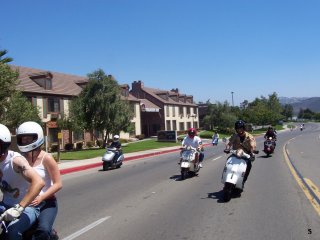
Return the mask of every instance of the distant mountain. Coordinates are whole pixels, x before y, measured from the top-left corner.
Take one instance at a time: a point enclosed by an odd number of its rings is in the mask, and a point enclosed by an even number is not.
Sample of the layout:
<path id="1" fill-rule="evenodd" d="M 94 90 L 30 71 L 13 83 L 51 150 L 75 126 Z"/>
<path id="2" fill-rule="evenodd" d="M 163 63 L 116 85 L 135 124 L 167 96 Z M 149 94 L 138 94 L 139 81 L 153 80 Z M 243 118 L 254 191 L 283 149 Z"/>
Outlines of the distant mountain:
<path id="1" fill-rule="evenodd" d="M 301 108 L 304 109 L 305 109 L 309 108 L 311 111 L 316 112 L 320 112 L 320 97 L 315 97 L 309 98 L 303 97 L 299 98 L 295 97 L 291 98 L 285 97 L 279 97 L 279 102 L 283 105 L 287 104 L 291 104 L 293 106 L 293 110 L 295 114 L 298 114 Z"/>

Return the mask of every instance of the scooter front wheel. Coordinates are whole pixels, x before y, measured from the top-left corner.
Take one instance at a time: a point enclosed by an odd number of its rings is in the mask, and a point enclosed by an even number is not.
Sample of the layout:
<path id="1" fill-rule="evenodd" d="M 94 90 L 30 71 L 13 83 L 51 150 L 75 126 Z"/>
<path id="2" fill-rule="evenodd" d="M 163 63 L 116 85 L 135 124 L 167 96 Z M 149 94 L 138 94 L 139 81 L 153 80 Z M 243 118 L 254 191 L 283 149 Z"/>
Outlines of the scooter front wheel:
<path id="1" fill-rule="evenodd" d="M 186 179 L 188 174 L 188 170 L 186 169 L 181 169 L 181 180 L 185 180 Z"/>
<path id="2" fill-rule="evenodd" d="M 106 163 L 104 160 L 103 165 L 103 171 L 107 171 L 109 169 L 109 165 L 107 161 Z"/>
<path id="3" fill-rule="evenodd" d="M 232 193 L 233 186 L 231 186 L 233 185 L 229 183 L 225 183 L 225 185 L 223 189 L 223 200 L 226 202 L 230 201 Z"/>

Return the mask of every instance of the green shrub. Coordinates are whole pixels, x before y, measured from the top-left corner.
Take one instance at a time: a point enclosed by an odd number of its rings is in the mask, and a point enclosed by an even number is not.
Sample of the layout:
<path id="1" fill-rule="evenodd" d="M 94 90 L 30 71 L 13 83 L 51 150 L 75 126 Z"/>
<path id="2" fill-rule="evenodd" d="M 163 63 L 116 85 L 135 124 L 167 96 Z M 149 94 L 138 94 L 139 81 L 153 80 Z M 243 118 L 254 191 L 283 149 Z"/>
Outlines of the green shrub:
<path id="1" fill-rule="evenodd" d="M 99 139 L 97 140 L 96 141 L 96 145 L 101 148 L 103 145 L 103 140 Z"/>
<path id="2" fill-rule="evenodd" d="M 83 148 L 83 142 L 77 142 L 76 145 L 76 149 L 78 150 L 82 150 Z"/>
<path id="3" fill-rule="evenodd" d="M 73 150 L 73 146 L 74 148 L 73 143 L 66 143 L 64 148 L 66 151 L 70 151 Z"/>
<path id="4" fill-rule="evenodd" d="M 141 140 L 145 138 L 145 135 L 143 134 L 139 135 L 136 135 L 136 138 L 140 140 Z"/>
<path id="5" fill-rule="evenodd" d="M 50 152 L 58 152 L 58 147 L 59 147 L 58 143 L 52 143 L 50 147 Z"/>
<path id="6" fill-rule="evenodd" d="M 86 141 L 86 145 L 88 148 L 92 148 L 94 146 L 94 142 L 92 141 L 88 141 L 87 143 Z"/>

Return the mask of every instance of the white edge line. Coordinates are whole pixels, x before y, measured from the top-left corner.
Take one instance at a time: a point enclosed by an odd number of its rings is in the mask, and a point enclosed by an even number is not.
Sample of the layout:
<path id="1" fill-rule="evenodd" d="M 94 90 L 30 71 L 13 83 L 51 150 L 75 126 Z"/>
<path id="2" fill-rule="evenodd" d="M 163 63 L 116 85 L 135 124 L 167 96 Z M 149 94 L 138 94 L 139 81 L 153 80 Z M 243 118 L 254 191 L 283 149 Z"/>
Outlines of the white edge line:
<path id="1" fill-rule="evenodd" d="M 223 156 L 219 156 L 219 157 L 213 159 L 210 161 L 215 161 L 221 158 Z"/>
<path id="2" fill-rule="evenodd" d="M 96 221 L 80 230 L 72 234 L 67 237 L 62 239 L 63 240 L 71 240 L 76 238 L 82 234 L 88 231 L 96 226 L 109 219 L 110 217 L 111 219 L 111 216 L 107 216 L 107 217 L 102 218 Z"/>

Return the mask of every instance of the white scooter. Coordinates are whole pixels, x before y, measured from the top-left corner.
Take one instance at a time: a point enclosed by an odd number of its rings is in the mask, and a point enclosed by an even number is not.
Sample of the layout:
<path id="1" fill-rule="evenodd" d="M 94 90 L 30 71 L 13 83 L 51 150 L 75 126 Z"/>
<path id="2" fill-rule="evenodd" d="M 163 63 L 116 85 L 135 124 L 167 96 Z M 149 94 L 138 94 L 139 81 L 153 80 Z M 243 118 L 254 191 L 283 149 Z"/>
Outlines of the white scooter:
<path id="1" fill-rule="evenodd" d="M 245 153 L 242 149 L 237 149 L 239 150 L 224 150 L 225 153 L 229 153 L 233 154 L 227 159 L 222 175 L 222 177 L 221 181 L 224 185 L 223 192 L 223 200 L 227 202 L 228 201 L 230 201 L 232 194 L 235 192 L 241 193 L 243 189 L 243 179 L 246 171 L 247 165 L 245 160 L 243 159 L 250 159 L 250 155 Z M 255 151 L 256 154 L 259 151 Z"/>
<path id="2" fill-rule="evenodd" d="M 107 148 L 107 150 L 105 154 L 104 154 L 102 158 L 103 164 L 103 171 L 106 171 L 111 168 L 120 168 L 124 160 L 124 156 L 121 151 L 120 151 L 115 148 Z M 116 153 L 119 153 L 117 159 L 114 159 L 116 155 Z"/>
<path id="3" fill-rule="evenodd" d="M 181 148 L 181 160 L 180 164 L 181 170 L 181 180 L 187 179 L 186 178 L 190 175 L 197 175 L 200 169 L 199 163 L 199 159 L 197 162 L 196 159 L 196 154 L 200 154 L 199 153 L 196 148 L 190 147 L 192 146 L 186 146 L 188 147 Z"/>

